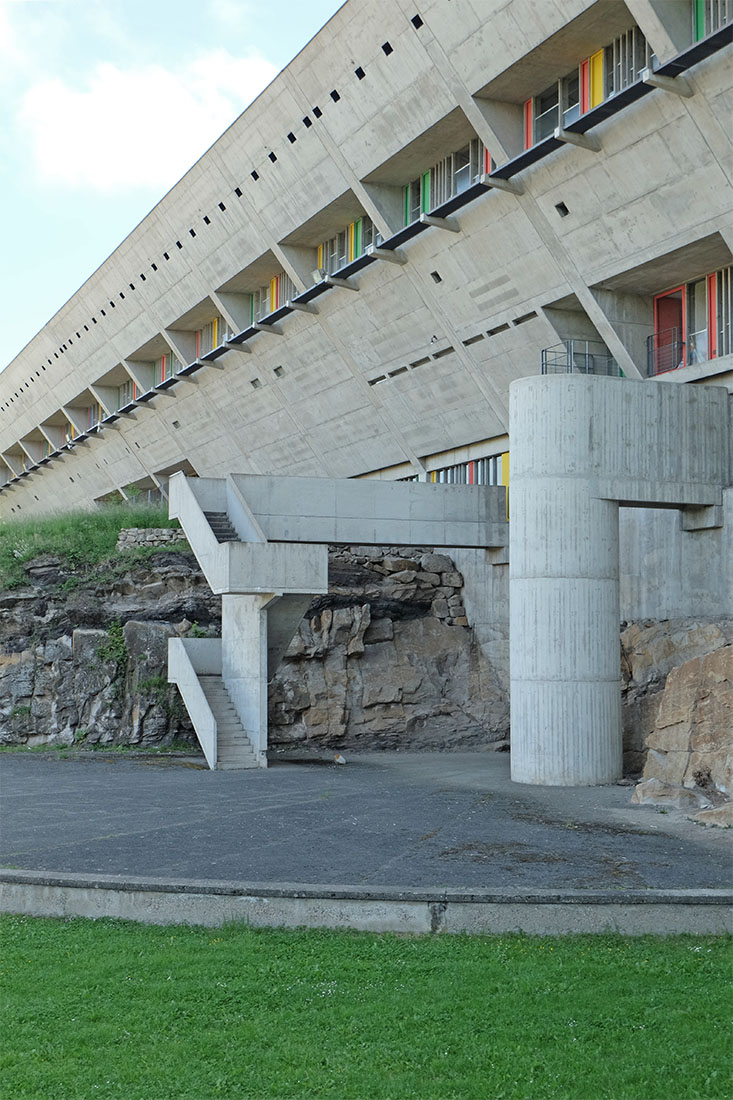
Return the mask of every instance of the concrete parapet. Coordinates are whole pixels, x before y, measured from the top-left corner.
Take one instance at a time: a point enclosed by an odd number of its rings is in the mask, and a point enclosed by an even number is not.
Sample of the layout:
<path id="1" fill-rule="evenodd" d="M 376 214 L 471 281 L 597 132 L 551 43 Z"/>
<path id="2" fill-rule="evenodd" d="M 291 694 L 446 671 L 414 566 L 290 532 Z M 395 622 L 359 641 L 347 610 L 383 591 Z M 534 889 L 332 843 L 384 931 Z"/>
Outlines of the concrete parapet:
<path id="1" fill-rule="evenodd" d="M 113 917 L 160 925 L 195 924 L 213 927 L 236 921 L 255 927 L 323 927 L 376 932 L 486 934 L 520 932 L 537 935 L 616 932 L 626 935 L 653 934 L 725 934 L 731 931 L 730 893 L 722 890 L 654 890 L 625 892 L 622 898 L 616 893 L 588 890 L 446 890 L 438 887 L 412 889 L 319 885 L 156 880 L 115 876 L 43 873 L 2 869 L 0 873 L 0 912 L 40 916 Z"/>

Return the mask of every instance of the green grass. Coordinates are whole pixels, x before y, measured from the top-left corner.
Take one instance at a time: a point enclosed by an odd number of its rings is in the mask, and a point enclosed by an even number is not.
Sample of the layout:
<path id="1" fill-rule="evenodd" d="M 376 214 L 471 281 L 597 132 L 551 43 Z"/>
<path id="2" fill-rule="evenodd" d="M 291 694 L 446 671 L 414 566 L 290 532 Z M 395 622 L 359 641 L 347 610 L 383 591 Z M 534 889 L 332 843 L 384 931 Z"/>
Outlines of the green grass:
<path id="1" fill-rule="evenodd" d="M 456 1097 L 483 1100 L 712 1100 L 730 1096 L 728 1044 L 730 945 L 727 939 L 707 937 L 403 937 L 311 931 L 252 930 L 237 924 L 220 929 L 150 927 L 121 922 L 2 917 L 0 923 L 3 946 L 0 1078 L 3 1097 L 57 1100 L 123 1097 L 127 1100 L 188 1100 L 334 1097 L 340 1100 L 449 1100 Z"/>
<path id="2" fill-rule="evenodd" d="M 167 508 L 134 505 L 108 506 L 92 512 L 76 513 L 30 520 L 12 520 L 0 523 L 0 589 L 14 588 L 28 580 L 22 565 L 42 554 L 49 554 L 63 558 L 71 567 L 90 567 L 114 555 L 117 537 L 120 530 L 127 527 L 178 527 L 177 522 L 168 519 Z"/>

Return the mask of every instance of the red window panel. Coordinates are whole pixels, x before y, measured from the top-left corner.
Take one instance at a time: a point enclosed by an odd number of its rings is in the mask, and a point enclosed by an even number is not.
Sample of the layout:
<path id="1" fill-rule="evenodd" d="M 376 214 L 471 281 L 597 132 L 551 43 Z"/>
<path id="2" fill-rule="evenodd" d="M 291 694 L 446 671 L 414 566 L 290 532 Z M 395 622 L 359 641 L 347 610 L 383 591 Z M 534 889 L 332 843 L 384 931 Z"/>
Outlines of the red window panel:
<path id="1" fill-rule="evenodd" d="M 686 286 L 680 286 L 655 297 L 654 302 L 654 375 L 686 365 L 685 335 L 686 331 Z"/>
<path id="2" fill-rule="evenodd" d="M 717 337 L 718 333 L 717 318 L 717 274 L 712 274 L 707 277 L 707 299 L 708 321 L 708 337 L 709 359 L 717 358 Z"/>
<path id="3" fill-rule="evenodd" d="M 590 109 L 590 70 L 589 59 L 587 59 L 580 64 L 580 107 L 582 115 Z"/>
<path id="4" fill-rule="evenodd" d="M 475 485 L 475 461 L 470 461 L 468 464 L 468 484 Z"/>

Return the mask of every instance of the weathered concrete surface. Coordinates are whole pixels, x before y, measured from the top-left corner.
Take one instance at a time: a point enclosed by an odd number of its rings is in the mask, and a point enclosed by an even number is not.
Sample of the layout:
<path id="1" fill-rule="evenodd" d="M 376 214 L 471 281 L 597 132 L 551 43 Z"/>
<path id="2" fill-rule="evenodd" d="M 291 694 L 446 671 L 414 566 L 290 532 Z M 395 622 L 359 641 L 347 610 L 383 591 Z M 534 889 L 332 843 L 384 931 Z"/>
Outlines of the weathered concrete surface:
<path id="1" fill-rule="evenodd" d="M 729 394 L 721 387 L 651 386 L 625 379 L 571 375 L 550 375 L 516 381 L 511 385 L 512 505 L 510 572 L 510 628 L 513 779 L 526 783 L 585 785 L 614 781 L 622 771 L 621 704 L 617 634 L 620 617 L 619 505 L 695 507 L 715 512 L 714 527 L 722 522 L 723 491 L 731 484 Z M 721 593 L 728 585 L 729 556 L 708 582 L 711 591 Z"/>
<path id="2" fill-rule="evenodd" d="M 0 911 L 34 916 L 103 918 L 111 917 L 161 925 L 192 924 L 214 927 L 230 922 L 242 922 L 255 927 L 314 927 L 408 934 L 454 933 L 491 934 L 520 932 L 539 935 L 616 932 L 625 935 L 654 934 L 726 934 L 733 930 L 729 891 L 655 891 L 623 897 L 591 891 L 471 891 L 372 890 L 280 884 L 274 887 L 257 884 L 180 881 L 119 880 L 116 876 L 52 875 L 0 870 Z"/>

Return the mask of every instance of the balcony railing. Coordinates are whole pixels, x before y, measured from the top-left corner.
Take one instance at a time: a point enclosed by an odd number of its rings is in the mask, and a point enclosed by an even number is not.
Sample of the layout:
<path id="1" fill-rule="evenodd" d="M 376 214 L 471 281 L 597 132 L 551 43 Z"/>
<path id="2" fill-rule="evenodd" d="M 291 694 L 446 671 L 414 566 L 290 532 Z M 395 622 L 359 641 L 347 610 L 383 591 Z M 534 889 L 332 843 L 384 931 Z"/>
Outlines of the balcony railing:
<path id="1" fill-rule="evenodd" d="M 647 376 L 653 376 L 685 366 L 685 349 L 680 330 L 675 326 L 650 335 L 647 339 Z"/>
<path id="2" fill-rule="evenodd" d="M 618 377 L 623 375 L 618 364 L 603 343 L 578 339 L 569 339 L 541 351 L 541 374 L 560 373 L 575 373 Z"/>

